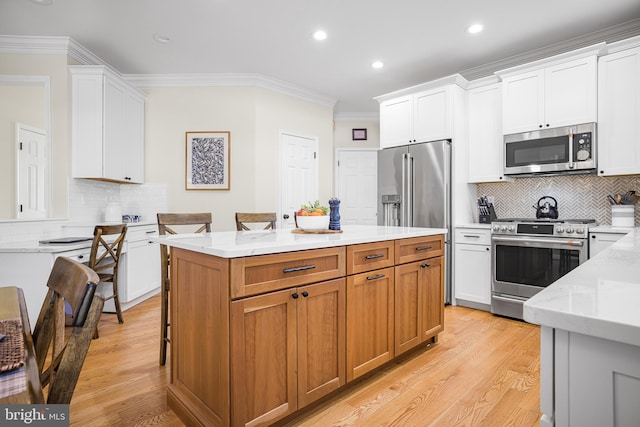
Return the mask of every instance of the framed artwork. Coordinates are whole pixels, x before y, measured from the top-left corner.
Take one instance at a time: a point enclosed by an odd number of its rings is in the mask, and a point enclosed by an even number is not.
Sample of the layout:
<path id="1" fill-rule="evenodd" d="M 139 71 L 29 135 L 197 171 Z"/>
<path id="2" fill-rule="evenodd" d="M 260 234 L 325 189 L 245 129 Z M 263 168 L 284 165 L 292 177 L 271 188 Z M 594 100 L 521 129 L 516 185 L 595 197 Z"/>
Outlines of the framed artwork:
<path id="1" fill-rule="evenodd" d="M 355 129 L 352 129 L 352 140 L 367 140 L 367 129 L 365 128 L 359 128 Z"/>
<path id="2" fill-rule="evenodd" d="M 230 132 L 226 131 L 197 131 L 193 132 L 186 132 L 186 190 L 230 190 L 230 173 L 229 169 L 230 163 Z"/>

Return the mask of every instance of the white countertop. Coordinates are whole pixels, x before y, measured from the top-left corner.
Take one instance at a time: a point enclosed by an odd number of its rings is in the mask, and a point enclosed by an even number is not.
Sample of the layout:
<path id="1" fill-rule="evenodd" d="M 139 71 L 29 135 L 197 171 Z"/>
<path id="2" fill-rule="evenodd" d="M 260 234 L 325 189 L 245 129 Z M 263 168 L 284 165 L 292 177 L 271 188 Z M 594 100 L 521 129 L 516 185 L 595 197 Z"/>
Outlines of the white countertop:
<path id="1" fill-rule="evenodd" d="M 528 322 L 634 345 L 640 346 L 640 228 L 637 228 L 533 297 L 524 303 L 524 319 Z"/>
<path id="2" fill-rule="evenodd" d="M 324 248 L 381 241 L 433 235 L 447 233 L 447 229 L 433 228 L 371 226 L 359 225 L 343 225 L 343 233 L 329 234 L 297 234 L 288 229 L 282 229 L 258 231 L 236 231 L 216 232 L 200 234 L 181 234 L 151 237 L 151 239 L 163 244 L 226 258 L 230 258 Z"/>
<path id="3" fill-rule="evenodd" d="M 597 225 L 599 226 L 589 228 L 589 232 L 607 233 L 616 234 L 626 234 L 635 229 L 632 227 L 616 227 L 609 225 Z"/>

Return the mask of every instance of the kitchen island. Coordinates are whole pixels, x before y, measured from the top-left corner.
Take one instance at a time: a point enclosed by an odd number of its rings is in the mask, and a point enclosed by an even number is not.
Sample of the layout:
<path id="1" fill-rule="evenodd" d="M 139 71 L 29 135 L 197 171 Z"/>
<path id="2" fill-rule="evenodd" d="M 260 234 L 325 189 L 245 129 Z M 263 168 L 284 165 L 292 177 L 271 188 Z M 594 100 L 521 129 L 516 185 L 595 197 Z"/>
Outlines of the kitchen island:
<path id="1" fill-rule="evenodd" d="M 171 380 L 168 390 L 168 404 L 187 425 L 227 426 L 267 425 L 288 416 L 411 349 L 435 343 L 444 326 L 444 229 L 363 226 L 349 225 L 341 233 L 321 234 L 299 234 L 291 230 L 225 232 L 157 237 L 157 242 L 171 246 L 171 295 L 170 299 L 171 333 Z"/>
<path id="2" fill-rule="evenodd" d="M 541 426 L 636 426 L 640 425 L 640 339 L 640 229 L 637 228 L 524 303 L 524 320 L 541 326 Z"/>

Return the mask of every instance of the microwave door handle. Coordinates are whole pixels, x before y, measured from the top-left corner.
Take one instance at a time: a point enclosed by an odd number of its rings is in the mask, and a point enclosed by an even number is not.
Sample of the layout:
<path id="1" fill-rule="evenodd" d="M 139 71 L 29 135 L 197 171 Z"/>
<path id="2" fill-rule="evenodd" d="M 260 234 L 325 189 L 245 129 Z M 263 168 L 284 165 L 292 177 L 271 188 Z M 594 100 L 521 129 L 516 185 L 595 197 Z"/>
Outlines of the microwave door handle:
<path id="1" fill-rule="evenodd" d="M 569 139 L 569 157 L 568 168 L 573 170 L 574 166 L 574 148 L 573 144 L 574 140 L 574 135 L 572 130 L 570 130 L 568 135 Z"/>

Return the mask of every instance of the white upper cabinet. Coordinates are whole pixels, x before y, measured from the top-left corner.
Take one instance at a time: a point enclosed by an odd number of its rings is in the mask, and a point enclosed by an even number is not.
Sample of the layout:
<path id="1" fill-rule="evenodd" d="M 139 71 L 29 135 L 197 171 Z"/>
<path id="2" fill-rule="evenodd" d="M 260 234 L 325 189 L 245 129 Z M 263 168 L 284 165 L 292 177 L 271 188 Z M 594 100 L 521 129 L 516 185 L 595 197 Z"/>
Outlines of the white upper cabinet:
<path id="1" fill-rule="evenodd" d="M 640 46 L 604 56 L 599 58 L 598 95 L 598 174 L 602 176 L 636 174 L 640 174 Z"/>
<path id="2" fill-rule="evenodd" d="M 71 66 L 72 82 L 72 130 L 73 178 L 89 178 L 128 183 L 144 183 L 144 99 L 141 93 L 114 72 L 103 66 Z"/>
<path id="3" fill-rule="evenodd" d="M 538 130 L 544 128 L 552 128 L 583 123 L 595 122 L 597 118 L 597 66 L 596 55 L 586 57 L 522 73 L 503 75 L 503 134 L 508 134 Z"/>
<path id="4" fill-rule="evenodd" d="M 457 84 L 459 86 L 465 85 L 466 81 L 459 74 L 435 82 L 407 89 L 391 94 L 377 97 L 380 103 L 380 142 L 381 148 L 385 148 L 430 141 L 453 138 L 454 130 L 454 102 Z"/>
<path id="5" fill-rule="evenodd" d="M 471 89 L 467 92 L 468 100 L 468 129 L 469 137 L 468 160 L 468 183 L 511 181 L 504 176 L 503 157 L 502 110 L 502 92 L 500 83 L 495 83 Z"/>

